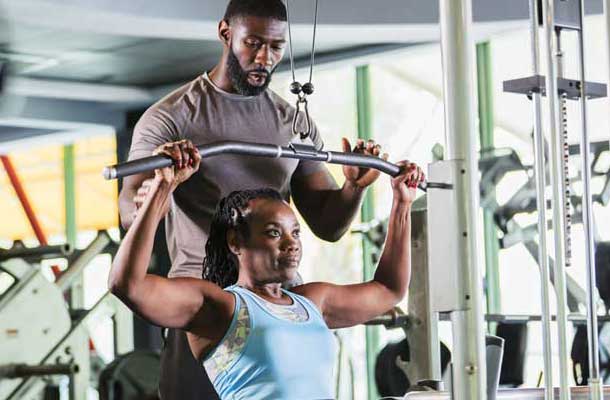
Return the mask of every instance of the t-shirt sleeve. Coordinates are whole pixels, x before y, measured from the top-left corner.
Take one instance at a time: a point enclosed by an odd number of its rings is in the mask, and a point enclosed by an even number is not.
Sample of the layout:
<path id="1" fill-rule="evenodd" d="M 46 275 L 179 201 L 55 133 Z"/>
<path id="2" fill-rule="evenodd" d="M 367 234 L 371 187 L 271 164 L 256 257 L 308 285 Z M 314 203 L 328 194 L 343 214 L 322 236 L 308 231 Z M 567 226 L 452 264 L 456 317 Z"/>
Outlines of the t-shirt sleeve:
<path id="1" fill-rule="evenodd" d="M 310 175 L 319 171 L 326 169 L 324 163 L 320 162 L 304 160 L 300 160 L 296 170 L 295 171 L 293 176 L 298 178 Z M 324 144 L 319 131 L 315 123 L 312 122 L 311 131 L 308 139 L 306 139 L 305 144 L 312 145 L 318 150 L 323 150 Z"/>
<path id="2" fill-rule="evenodd" d="M 165 143 L 180 140 L 180 134 L 176 120 L 176 116 L 172 115 L 169 111 L 157 106 L 153 106 L 144 113 L 134 128 L 128 159 L 131 160 L 150 156 L 157 147 Z"/>

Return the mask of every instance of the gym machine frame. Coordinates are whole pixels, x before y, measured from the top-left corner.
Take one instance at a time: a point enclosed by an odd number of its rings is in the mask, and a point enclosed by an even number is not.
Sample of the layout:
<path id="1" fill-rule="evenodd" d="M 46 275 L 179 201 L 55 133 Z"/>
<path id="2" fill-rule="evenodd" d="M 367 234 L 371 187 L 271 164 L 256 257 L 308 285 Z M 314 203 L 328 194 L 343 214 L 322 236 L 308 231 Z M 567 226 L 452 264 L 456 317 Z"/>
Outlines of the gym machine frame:
<path id="1" fill-rule="evenodd" d="M 476 220 L 478 209 L 478 194 L 476 154 L 474 150 L 476 143 L 474 124 L 474 100 L 471 95 L 473 87 L 472 51 L 469 30 L 471 18 L 470 1 L 441 0 L 441 20 L 443 52 L 447 142 L 447 153 L 450 159 L 431 166 L 429 175 L 433 181 L 437 177 L 440 182 L 430 182 L 419 185 L 421 189 L 454 189 L 450 190 L 428 190 L 431 198 L 438 198 L 441 214 L 428 213 L 428 227 L 434 226 L 433 217 L 442 218 L 441 225 L 447 223 L 445 217 L 449 214 L 451 226 L 443 236 L 449 238 L 454 262 L 459 265 L 450 274 L 454 290 L 453 295 L 445 296 L 448 287 L 444 287 L 436 298 L 433 287 L 430 292 L 437 304 L 433 312 L 448 312 L 451 316 L 455 346 L 453 354 L 453 398 L 459 400 L 484 399 L 486 391 L 485 346 L 485 337 L 482 307 L 482 273 L 477 259 Z M 399 167 L 379 158 L 359 154 L 328 151 L 321 151 L 311 146 L 293 143 L 287 146 L 238 142 L 219 142 L 196 147 L 203 158 L 224 154 L 232 154 L 276 158 L 289 158 L 373 168 L 395 177 L 400 171 Z M 102 172 L 107 180 L 150 171 L 172 165 L 172 160 L 164 156 L 153 156 L 107 167 Z M 430 256 L 446 253 L 431 251 Z M 438 364 L 433 361 L 430 367 L 434 370 Z M 434 334 L 431 330 L 424 335 Z"/>
<path id="2" fill-rule="evenodd" d="M 455 190 L 447 193 L 454 200 L 443 204 L 455 205 L 456 209 L 448 214 L 456 221 L 443 220 L 450 225 L 449 232 L 463 227 L 463 238 L 456 238 L 450 243 L 460 243 L 461 239 L 467 242 L 463 249 L 454 249 L 453 257 L 457 262 L 457 276 L 442 276 L 447 288 L 458 288 L 452 293 L 444 294 L 437 305 L 439 290 L 432 287 L 433 311 L 450 311 L 454 340 L 453 383 L 451 399 L 485 399 L 485 362 L 483 358 L 482 299 L 481 275 L 476 258 L 477 241 L 474 232 L 478 195 L 473 178 L 460 180 L 456 170 L 460 169 L 461 177 L 475 175 L 476 142 L 473 138 L 474 131 L 472 97 L 472 53 L 474 46 L 470 39 L 471 5 L 469 0 L 440 0 L 441 40 L 445 109 L 445 124 L 449 154 L 448 168 L 431 164 L 429 175 L 431 179 L 438 180 L 444 175 L 455 186 Z M 566 182 L 560 179 L 565 171 L 562 157 L 564 144 L 557 134 L 557 127 L 562 126 L 559 120 L 557 76 L 557 66 L 554 58 L 556 21 L 554 17 L 554 0 L 543 0 L 544 25 L 547 43 L 547 74 L 546 85 L 549 102 L 552 149 L 553 222 L 556 260 L 555 267 L 561 365 L 559 394 L 562 400 L 570 398 L 567 376 L 567 366 L 565 257 L 566 251 L 564 234 L 568 220 L 565 205 Z M 587 321 L 591 378 L 588 390 L 592 399 L 601 399 L 602 393 L 599 377 L 599 366 L 597 342 L 597 325 L 594 294 L 595 284 L 593 229 L 590 183 L 591 176 L 589 155 L 590 145 L 587 131 L 586 98 L 584 92 L 592 85 L 585 85 L 583 33 L 584 6 L 578 0 L 576 16 L 561 28 L 574 30 L 579 34 L 580 76 L 576 86 L 581 104 L 582 134 L 581 148 L 583 183 L 583 221 L 585 232 L 587 279 Z M 539 217 L 544 223 L 540 224 L 542 280 L 543 323 L 548 326 L 551 318 L 548 308 L 549 281 L 546 248 L 546 202 L 544 196 L 544 161 L 539 91 L 533 91 L 536 117 L 535 148 Z M 544 396 L 548 400 L 553 394 L 550 378 L 550 329 L 545 328 L 545 373 L 547 380 Z M 532 0 L 532 50 L 536 76 L 538 66 L 537 7 Z M 569 16 L 566 7 L 574 9 L 575 2 L 564 2 L 559 3 L 562 18 Z M 428 210 L 435 211 L 435 191 L 429 191 Z M 438 267 L 433 258 L 439 256 L 438 252 L 430 251 L 431 270 Z M 434 229 L 434 212 L 429 215 L 429 230 Z M 437 285 L 439 275 L 436 274 L 430 285 Z M 471 303 L 467 304 L 468 294 L 473 298 Z M 454 162 L 460 166 L 451 168 Z M 447 286 L 455 282 L 458 286 Z M 406 397 L 419 397 L 415 394 Z"/>
<path id="3" fill-rule="evenodd" d="M 443 95 L 445 110 L 445 124 L 447 159 L 428 165 L 428 175 L 430 179 L 454 190 L 428 190 L 427 203 L 427 233 L 420 237 L 421 229 L 414 232 L 414 268 L 418 268 L 419 274 L 414 272 L 414 277 L 423 275 L 425 292 L 418 300 L 410 292 L 409 311 L 411 315 L 412 299 L 417 303 L 415 318 L 427 320 L 417 336 L 418 342 L 425 344 L 428 357 L 413 353 L 425 375 L 416 377 L 440 380 L 440 365 L 436 325 L 440 315 L 448 316 L 451 322 L 453 339 L 451 392 L 434 392 L 408 393 L 405 398 L 450 398 L 456 400 L 478 400 L 487 398 L 487 382 L 486 348 L 482 299 L 483 295 L 483 274 L 478 258 L 478 243 L 476 231 L 479 200 L 478 172 L 475 128 L 474 83 L 474 44 L 471 39 L 472 10 L 470 0 L 440 0 L 441 51 L 443 66 Z M 412 221 L 421 223 L 424 212 L 416 212 Z M 427 245 L 423 250 L 419 242 L 427 239 Z"/>
<path id="4" fill-rule="evenodd" d="M 475 113 L 474 44 L 471 38 L 472 12 L 471 0 L 439 0 L 441 39 L 441 52 L 443 68 L 443 90 L 447 160 L 429 165 L 429 179 L 450 183 L 456 188 L 451 191 L 428 191 L 428 235 L 429 259 L 430 263 L 429 276 L 432 312 L 448 312 L 451 320 L 453 337 L 451 398 L 457 400 L 486 399 L 486 382 L 485 336 L 482 299 L 483 295 L 482 284 L 483 274 L 478 258 L 476 227 L 479 204 L 478 170 L 476 144 Z M 435 269 L 441 269 L 444 261 L 451 259 L 452 268 L 444 268 L 445 274 L 435 273 Z M 440 246 L 439 237 L 444 238 L 443 244 L 449 247 L 444 251 L 434 251 L 434 245 Z M 445 216 L 439 215 L 435 210 L 448 209 Z"/>
<path id="5" fill-rule="evenodd" d="M 89 386 L 90 366 L 88 346 L 83 347 L 82 342 L 87 343 L 89 335 L 88 330 L 93 321 L 97 321 L 101 318 L 112 317 L 114 334 L 114 356 L 133 350 L 133 325 L 131 313 L 122 303 L 107 292 L 91 309 L 87 310 L 68 326 L 62 328 L 62 336 L 53 336 L 56 340 L 46 353 L 41 353 L 39 358 L 20 363 L 0 365 L 0 380 L 21 379 L 21 382 L 11 383 L 3 389 L 8 399 L 25 399 L 36 398 L 45 385 L 42 377 L 56 375 L 66 375 L 70 378 L 69 387 L 70 398 L 84 398 Z M 24 262 L 18 263 L 21 267 L 10 267 L 13 258 L 22 258 L 26 260 L 43 257 L 67 250 L 70 246 L 45 246 L 38 248 L 17 248 L 0 253 L 0 261 L 7 264 L 0 269 L 17 278 L 16 283 L 11 286 L 0 301 L 0 308 L 5 312 L 5 308 L 16 302 L 23 301 L 23 293 L 35 287 L 40 296 L 50 295 L 54 299 L 64 302 L 62 294 L 73 288 L 74 283 L 80 279 L 85 268 L 97 255 L 105 252 L 114 253 L 116 246 L 106 231 L 100 231 L 85 249 L 76 251 L 72 256 L 68 257 L 68 267 L 54 283 L 38 284 L 38 280 L 47 281 L 35 266 L 29 266 Z M 7 323 L 7 329 L 13 326 L 5 313 L 5 319 L 1 322 Z M 13 329 L 15 335 L 19 335 L 19 330 Z"/>
<path id="6" fill-rule="evenodd" d="M 475 124 L 473 57 L 474 44 L 471 38 L 472 13 L 470 0 L 439 0 L 442 50 L 446 140 L 448 160 L 430 165 L 429 177 L 437 182 L 427 187 L 454 190 L 429 192 L 429 210 L 434 210 L 437 203 L 447 212 L 439 223 L 451 225 L 445 235 L 451 248 L 445 252 L 429 252 L 431 266 L 438 265 L 432 258 L 450 254 L 457 265 L 448 276 L 431 281 L 432 311 L 449 313 L 453 330 L 452 400 L 486 399 L 486 378 L 482 277 L 482 271 L 477 258 L 476 224 L 479 198 L 477 176 Z M 560 126 L 558 92 L 558 66 L 553 54 L 556 47 L 554 8 L 556 0 L 543 0 L 545 40 L 549 43 L 546 50 L 547 65 L 546 92 L 549 98 L 550 132 L 552 147 L 553 226 L 555 249 L 555 287 L 557 296 L 560 354 L 560 399 L 565 400 L 571 398 L 567 377 L 566 298 L 565 268 L 567 247 L 564 235 L 569 223 L 565 206 L 566 181 L 561 179 L 565 171 L 562 157 L 564 143 L 557 133 Z M 591 375 L 588 391 L 594 400 L 601 399 L 594 292 L 595 285 L 590 182 L 589 138 L 587 132 L 583 35 L 583 3 L 578 1 L 578 15 L 575 23 L 564 27 L 579 33 L 580 77 L 577 88 L 580 92 L 581 112 L 583 117 L 581 150 L 583 181 L 583 222 L 585 230 L 587 277 L 587 325 L 589 334 Z M 550 367 L 550 329 L 548 256 L 546 247 L 545 184 L 540 95 L 542 90 L 531 90 L 536 118 L 534 139 L 536 182 L 539 213 L 539 241 L 539 259 L 541 263 L 545 364 L 545 400 L 553 394 Z M 324 162 L 371 167 L 394 176 L 400 171 L 393 164 L 361 155 L 319 151 L 313 147 L 293 144 L 287 147 L 224 142 L 214 148 L 198 147 L 202 157 L 225 153 L 304 159 Z M 106 168 L 103 173 L 107 180 L 171 165 L 172 161 L 166 157 L 156 156 Z M 532 0 L 530 4 L 532 25 L 532 52 L 534 64 L 534 74 L 538 75 L 537 7 Z M 435 213 L 430 213 L 428 228 L 434 227 Z M 439 293 L 435 288 L 452 289 L 451 293 Z"/>
<path id="7" fill-rule="evenodd" d="M 504 91 L 527 94 L 533 99 L 535 121 L 534 131 L 535 167 L 538 214 L 539 261 L 542 277 L 542 293 L 545 393 L 545 399 L 552 399 L 552 373 L 550 339 L 549 280 L 549 257 L 546 247 L 546 218 L 544 140 L 542 130 L 540 97 L 544 94 L 548 96 L 549 132 L 551 144 L 551 168 L 554 247 L 555 289 L 557 300 L 557 310 L 559 357 L 560 399 L 565 400 L 571 399 L 568 382 L 566 269 L 570 264 L 571 251 L 570 232 L 571 219 L 570 210 L 570 195 L 568 167 L 569 147 L 567 143 L 567 131 L 566 100 L 571 99 L 580 101 L 581 129 L 580 151 L 583 190 L 582 199 L 582 220 L 585 237 L 585 263 L 587 275 L 586 303 L 590 377 L 589 382 L 590 399 L 602 399 L 602 390 L 599 374 L 599 360 L 597 318 L 597 302 L 595 296 L 595 250 L 592 208 L 590 143 L 587 126 L 587 98 L 604 97 L 606 93 L 605 85 L 585 81 L 584 28 L 584 5 L 582 0 L 559 1 L 555 0 L 543 0 L 541 11 L 536 0 L 530 0 L 530 26 L 533 72 L 533 77 L 504 82 Z M 579 79 L 575 81 L 563 78 L 561 35 L 562 30 L 576 31 L 578 38 L 578 59 Z M 546 78 L 539 75 L 539 50 L 538 25 L 542 19 L 545 36 Z"/>

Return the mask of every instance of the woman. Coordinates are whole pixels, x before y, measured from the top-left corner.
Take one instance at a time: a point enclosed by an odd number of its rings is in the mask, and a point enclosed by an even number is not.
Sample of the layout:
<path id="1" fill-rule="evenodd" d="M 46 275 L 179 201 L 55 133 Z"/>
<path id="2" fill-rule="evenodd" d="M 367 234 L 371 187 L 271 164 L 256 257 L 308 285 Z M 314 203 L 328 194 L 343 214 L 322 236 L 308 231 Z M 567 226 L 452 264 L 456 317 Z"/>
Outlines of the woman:
<path id="1" fill-rule="evenodd" d="M 211 226 L 204 264 L 204 280 L 188 278 L 169 279 L 147 274 L 157 224 L 170 209 L 172 191 L 199 169 L 200 157 L 192 143 L 184 141 L 162 146 L 156 152 L 173 158 L 176 166 L 155 171 L 155 177 L 145 202 L 117 252 L 109 278 L 110 290 L 135 312 L 156 325 L 187 330 L 189 344 L 196 359 L 201 360 L 222 399 L 326 399 L 333 397 L 333 373 L 335 345 L 330 329 L 358 325 L 390 309 L 403 298 L 408 287 L 410 271 L 410 212 L 417 185 L 423 178 L 423 172 L 414 164 L 401 163 L 404 172 L 392 180 L 393 202 L 385 247 L 373 280 L 361 284 L 343 285 L 317 282 L 296 286 L 289 292 L 281 289 L 281 283 L 294 278 L 302 255 L 299 224 L 293 210 L 275 191 L 268 189 L 235 192 L 221 200 Z"/>

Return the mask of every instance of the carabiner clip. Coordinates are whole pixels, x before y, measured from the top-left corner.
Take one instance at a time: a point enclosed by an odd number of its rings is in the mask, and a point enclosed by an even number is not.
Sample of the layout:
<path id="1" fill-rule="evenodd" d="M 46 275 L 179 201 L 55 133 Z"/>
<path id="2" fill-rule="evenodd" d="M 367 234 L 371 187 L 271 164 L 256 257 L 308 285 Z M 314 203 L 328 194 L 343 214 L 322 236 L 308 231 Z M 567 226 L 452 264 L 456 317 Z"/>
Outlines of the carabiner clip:
<path id="1" fill-rule="evenodd" d="M 311 126 L 310 117 L 308 111 L 307 100 L 305 95 L 299 95 L 296 104 L 296 110 L 293 118 L 292 127 L 292 131 L 294 135 L 299 134 L 301 139 L 304 140 L 310 136 L 311 130 Z M 298 131 L 297 126 L 297 119 L 300 112 L 301 104 L 303 102 L 303 109 L 305 113 L 306 127 L 306 132 Z"/>

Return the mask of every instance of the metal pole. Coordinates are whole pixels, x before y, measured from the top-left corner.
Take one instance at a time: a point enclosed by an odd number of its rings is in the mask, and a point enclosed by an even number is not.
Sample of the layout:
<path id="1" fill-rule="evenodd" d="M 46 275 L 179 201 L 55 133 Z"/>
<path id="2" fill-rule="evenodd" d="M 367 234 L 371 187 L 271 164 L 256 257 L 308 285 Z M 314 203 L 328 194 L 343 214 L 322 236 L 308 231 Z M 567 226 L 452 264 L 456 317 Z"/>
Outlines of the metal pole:
<path id="1" fill-rule="evenodd" d="M 64 208 L 66 241 L 72 246 L 76 246 L 77 229 L 76 220 L 76 182 L 74 156 L 74 145 L 70 144 L 63 147 L 63 164 L 64 186 Z M 79 309 L 84 307 L 84 277 L 81 273 L 72 285 L 70 293 L 70 303 L 72 308 Z"/>
<path id="2" fill-rule="evenodd" d="M 371 139 L 371 110 L 370 97 L 369 70 L 368 66 L 361 66 L 356 68 L 356 92 L 357 108 L 358 138 L 366 140 Z M 368 399 L 372 400 L 379 397 L 376 386 L 375 379 L 375 364 L 377 353 L 379 349 L 379 328 L 375 326 L 365 326 L 366 346 L 367 374 L 367 387 Z M 364 281 L 371 280 L 374 274 L 375 266 L 372 259 L 374 250 L 374 246 L 363 236 L 362 240 L 363 258 L 363 277 Z M 361 222 L 369 222 L 375 218 L 373 189 L 369 188 L 364 198 L 361 209 Z"/>
<path id="3" fill-rule="evenodd" d="M 480 145 L 481 149 L 494 149 L 494 124 L 493 89 L 491 71 L 491 51 L 489 42 L 484 42 L 476 45 L 478 104 L 479 127 Z M 497 234 L 492 211 L 483 209 L 484 244 L 485 252 L 485 276 L 487 291 L 487 313 L 499 313 L 501 309 L 501 302 L 498 253 L 499 247 Z M 495 330 L 495 323 L 489 323 L 488 331 Z"/>
<path id="4" fill-rule="evenodd" d="M 44 246 L 48 244 L 44 231 L 36 215 L 15 169 L 10 158 L 5 155 L 0 155 L 0 159 L 2 162 L 5 170 L 14 189 L 36 237 L 41 246 Z"/>
<path id="5" fill-rule="evenodd" d="M 565 256 L 564 261 L 566 269 L 571 266 L 571 212 L 572 208 L 571 201 L 570 178 L 568 161 L 569 157 L 567 109 L 567 93 L 558 93 L 559 99 L 559 103 L 558 120 L 559 140 L 562 151 L 561 164 L 561 174 L 560 179 L 562 183 L 562 190 L 564 194 L 563 201 L 564 206 L 563 213 L 563 228 L 564 252 Z M 555 30 L 556 46 L 555 61 L 556 59 L 556 75 L 558 79 L 564 78 L 564 53 L 562 48 L 561 34 L 562 30 Z"/>
<path id="6" fill-rule="evenodd" d="M 546 86 L 546 93 L 548 98 L 550 122 L 549 127 L 549 132 L 551 143 L 551 160 L 552 194 L 553 224 L 555 263 L 555 289 L 557 300 L 557 314 L 559 358 L 560 400 L 566 400 L 570 399 L 568 376 L 567 327 L 567 317 L 566 313 L 567 303 L 564 242 L 565 195 L 564 183 L 561 178 L 563 173 L 562 168 L 562 160 L 563 150 L 559 136 L 558 127 L 561 126 L 559 119 L 559 107 L 557 87 L 557 67 L 554 52 L 557 47 L 555 42 L 556 38 L 554 32 L 554 0 L 543 0 L 543 16 L 546 46 L 545 53 L 547 63 Z"/>
<path id="7" fill-rule="evenodd" d="M 605 26 L 606 27 L 605 32 L 606 50 L 608 74 L 607 73 L 609 86 L 610 84 L 610 0 L 603 0 L 603 11 Z M 610 106 L 610 95 L 607 100 Z"/>
<path id="8" fill-rule="evenodd" d="M 5 155 L 0 155 L 0 159 L 15 191 L 35 235 L 41 246 L 46 246 L 48 243 L 45 233 L 35 213 L 15 168 L 14 167 L 10 158 Z M 61 273 L 60 269 L 54 265 L 51 268 L 55 277 L 58 277 Z"/>
<path id="9" fill-rule="evenodd" d="M 40 259 L 65 257 L 70 255 L 73 251 L 73 247 L 68 244 L 63 244 L 61 245 L 52 245 L 33 247 L 30 248 L 13 246 L 12 248 L 4 250 L 5 249 L 0 250 L 0 261 L 4 261 L 13 258 L 34 259 L 34 262 L 38 262 Z"/>
<path id="10" fill-rule="evenodd" d="M 545 193 L 546 183 L 546 174 L 544 152 L 544 140 L 541 120 L 542 114 L 540 93 L 532 93 L 532 97 L 534 109 L 534 159 L 537 203 L 538 213 L 538 257 L 541 276 L 541 302 L 543 353 L 544 363 L 544 400 L 552 400 L 553 396 L 551 329 L 550 293 L 550 275 L 546 240 L 547 226 L 546 210 L 547 206 Z M 534 75 L 539 75 L 539 56 L 538 13 L 537 0 L 529 0 L 532 62 L 532 71 Z"/>
<path id="11" fill-rule="evenodd" d="M 97 255 L 101 254 L 112 241 L 112 240 L 106 231 L 101 231 L 85 249 L 75 258 L 71 259 L 68 267 L 56 281 L 56 285 L 63 291 L 65 291 L 72 288 L 75 282 L 80 282 L 85 268 Z"/>
<path id="12" fill-rule="evenodd" d="M 579 20 L 581 29 L 578 33 L 579 51 L 580 104 L 581 108 L 581 132 L 582 136 L 580 144 L 583 194 L 582 205 L 583 226 L 585 237 L 585 245 L 586 249 L 585 256 L 587 276 L 587 323 L 589 367 L 590 374 L 589 380 L 590 400 L 602 400 L 602 389 L 600 379 L 599 351 L 596 297 L 595 243 L 592 196 L 591 191 L 591 174 L 590 141 L 588 133 L 587 103 L 585 87 L 586 77 L 584 41 L 584 1 L 580 0 Z"/>
<path id="13" fill-rule="evenodd" d="M 458 202 L 449 206 L 455 207 L 463 229 L 455 240 L 468 239 L 467 258 L 462 264 L 466 267 L 463 272 L 468 284 L 465 309 L 451 312 L 454 343 L 452 391 L 454 400 L 474 400 L 486 398 L 485 340 L 482 298 L 482 271 L 478 261 L 477 238 L 476 232 L 479 197 L 476 130 L 474 121 L 476 110 L 474 103 L 474 45 L 470 33 L 472 21 L 471 0 L 440 0 L 441 45 L 443 68 L 443 90 L 445 113 L 446 147 L 449 160 L 463 160 L 464 167 L 461 171 L 461 179 L 457 183 Z"/>
<path id="14" fill-rule="evenodd" d="M 79 371 L 79 366 L 73 363 L 65 364 L 58 363 L 56 364 L 30 365 L 21 363 L 19 364 L 12 364 L 0 365 L 0 378 L 7 379 L 15 379 L 27 377 L 38 376 L 65 375 L 71 375 Z"/>
<path id="15" fill-rule="evenodd" d="M 76 218 L 76 176 L 75 169 L 74 144 L 64 146 L 63 151 L 64 185 L 65 222 L 66 242 L 72 246 L 76 246 L 77 227 Z"/>

